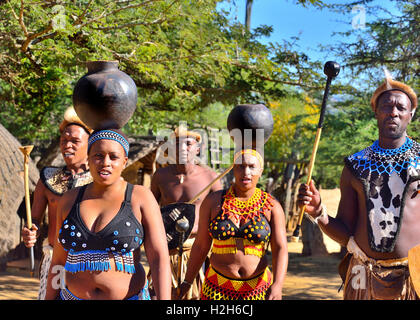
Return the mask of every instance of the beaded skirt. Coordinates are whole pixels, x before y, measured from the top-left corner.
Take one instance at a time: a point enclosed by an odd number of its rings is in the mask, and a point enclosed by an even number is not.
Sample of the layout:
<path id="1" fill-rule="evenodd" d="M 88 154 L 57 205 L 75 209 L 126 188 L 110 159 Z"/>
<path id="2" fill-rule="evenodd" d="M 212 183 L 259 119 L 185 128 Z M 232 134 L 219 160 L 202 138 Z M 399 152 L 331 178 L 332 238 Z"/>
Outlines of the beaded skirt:
<path id="1" fill-rule="evenodd" d="M 210 265 L 207 270 L 202 288 L 201 296 L 201 300 L 265 300 L 266 293 L 272 282 L 272 274 L 268 267 L 259 275 L 253 278 L 240 280 L 236 279 L 232 279 L 225 276 L 218 272 Z"/>

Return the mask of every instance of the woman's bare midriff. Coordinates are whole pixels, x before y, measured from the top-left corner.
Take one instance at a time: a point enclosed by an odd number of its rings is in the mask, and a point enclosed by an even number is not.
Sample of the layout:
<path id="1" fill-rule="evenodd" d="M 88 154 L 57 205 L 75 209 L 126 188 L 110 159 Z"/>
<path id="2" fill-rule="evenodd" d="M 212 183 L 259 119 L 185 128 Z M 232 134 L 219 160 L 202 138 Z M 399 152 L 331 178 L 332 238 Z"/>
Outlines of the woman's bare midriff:
<path id="1" fill-rule="evenodd" d="M 225 276 L 231 278 L 240 280 L 241 279 L 247 279 L 252 278 L 259 275 L 264 271 L 268 264 L 266 254 L 261 258 L 255 255 L 245 255 L 240 245 L 241 241 L 239 240 L 237 243 L 237 252 L 234 254 L 214 254 L 213 252 L 210 258 L 210 262 L 213 268 Z"/>
<path id="2" fill-rule="evenodd" d="M 80 299 L 101 300 L 123 300 L 138 294 L 143 288 L 146 282 L 146 276 L 144 268 L 139 262 L 139 253 L 137 252 L 134 257 L 136 273 L 132 274 L 116 270 L 114 258 L 110 254 L 111 270 L 98 272 L 100 271 L 91 272 L 87 271 L 75 273 L 66 272 L 66 286 L 71 293 Z"/>

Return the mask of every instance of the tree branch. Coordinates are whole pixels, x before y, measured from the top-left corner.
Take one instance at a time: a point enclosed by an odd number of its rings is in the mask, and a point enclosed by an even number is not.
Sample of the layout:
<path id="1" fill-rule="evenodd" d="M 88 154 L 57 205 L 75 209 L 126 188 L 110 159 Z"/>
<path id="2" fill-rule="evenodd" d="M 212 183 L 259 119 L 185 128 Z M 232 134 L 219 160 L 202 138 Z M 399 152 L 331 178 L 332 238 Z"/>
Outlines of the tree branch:
<path id="1" fill-rule="evenodd" d="M 86 15 L 88 11 L 88 9 L 93 1 L 94 0 L 90 0 L 85 9 L 80 16 L 79 15 L 73 25 L 77 25 L 81 23 L 83 19 Z"/>
<path id="2" fill-rule="evenodd" d="M 49 25 L 44 29 L 36 33 L 34 33 L 28 36 L 27 34 L 27 37 L 23 44 L 21 48 L 22 52 L 26 52 L 28 48 L 32 41 L 33 40 L 41 36 L 46 33 L 47 33 L 53 29 L 52 22 L 50 21 Z"/>
<path id="3" fill-rule="evenodd" d="M 157 1 L 158 0 L 150 0 L 137 4 L 133 4 L 122 7 L 114 10 L 107 13 L 106 9 L 98 16 L 94 18 L 93 18 L 86 22 L 82 24 L 74 24 L 74 26 L 78 26 L 78 28 L 82 28 L 83 27 L 99 20 L 115 14 L 119 12 L 124 10 L 131 9 L 147 5 L 149 3 Z M 111 1 L 110 3 L 115 3 Z"/>
<path id="4" fill-rule="evenodd" d="M 376 57 L 374 58 L 369 58 L 365 60 L 361 60 L 343 65 L 343 67 L 350 67 L 366 65 L 380 64 L 387 63 L 391 64 L 412 61 L 418 61 L 420 58 L 420 54 L 415 54 L 412 56 L 406 56 L 402 58 L 398 59 L 387 59 L 385 58 L 381 59 Z"/>
<path id="5" fill-rule="evenodd" d="M 23 17 L 24 9 L 24 0 L 21 0 L 21 5 L 19 15 L 19 23 L 23 31 L 25 36 L 27 37 L 28 36 L 28 32 L 26 27 L 24 23 Z"/>
<path id="6" fill-rule="evenodd" d="M 106 31 L 111 30 L 122 29 L 139 25 L 148 26 L 156 24 L 159 24 L 168 20 L 165 18 L 160 18 L 150 22 L 132 22 L 120 25 L 109 27 L 94 27 L 91 29 L 98 30 Z"/>
<path id="7" fill-rule="evenodd" d="M 258 74 L 253 72 L 255 69 L 255 67 L 251 65 L 248 65 L 237 62 L 234 61 L 232 64 L 238 67 L 243 69 L 252 71 L 254 76 L 262 80 L 283 84 L 295 86 L 298 86 L 310 89 L 314 89 L 318 90 L 323 88 L 321 87 L 305 85 L 301 81 L 300 79 L 299 82 L 286 81 L 277 79 L 275 79 Z"/>

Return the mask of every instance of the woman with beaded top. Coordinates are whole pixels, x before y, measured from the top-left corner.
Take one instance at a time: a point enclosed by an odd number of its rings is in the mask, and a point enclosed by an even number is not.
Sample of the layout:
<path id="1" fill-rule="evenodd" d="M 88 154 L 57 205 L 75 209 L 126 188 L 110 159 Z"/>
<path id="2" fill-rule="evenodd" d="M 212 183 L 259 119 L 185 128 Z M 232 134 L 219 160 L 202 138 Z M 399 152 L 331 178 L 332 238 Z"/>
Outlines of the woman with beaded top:
<path id="1" fill-rule="evenodd" d="M 143 243 L 150 267 L 153 281 L 158 299 L 170 299 L 171 289 L 171 273 L 165 233 L 159 207 L 152 193 L 142 186 L 129 184 L 121 178 L 121 173 L 127 163 L 129 143 L 120 129 L 97 130 L 90 136 L 88 144 L 88 160 L 93 182 L 85 186 L 68 191 L 59 202 L 57 214 L 57 233 L 48 281 L 46 299 L 77 300 L 93 299 L 104 300 L 134 300 L 151 299 L 148 295 L 145 270 L 140 263 L 140 248 Z M 58 266 L 64 266 L 65 276 L 63 270 Z"/>
<path id="2" fill-rule="evenodd" d="M 244 149 L 235 154 L 233 170 L 235 180 L 229 189 L 212 193 L 206 197 L 200 209 L 200 217 L 197 237 L 193 246 L 184 281 L 181 287 L 181 299 L 198 272 L 206 256 L 211 248 L 210 265 L 206 271 L 206 276 L 202 287 L 201 300 L 246 300 L 281 299 L 283 282 L 287 270 L 288 256 L 284 213 L 280 203 L 267 193 L 256 187 L 263 170 L 263 160 L 259 152 L 252 149 Z M 268 245 L 271 245 L 272 259 L 272 273 L 268 267 L 268 260 L 267 253 Z"/>

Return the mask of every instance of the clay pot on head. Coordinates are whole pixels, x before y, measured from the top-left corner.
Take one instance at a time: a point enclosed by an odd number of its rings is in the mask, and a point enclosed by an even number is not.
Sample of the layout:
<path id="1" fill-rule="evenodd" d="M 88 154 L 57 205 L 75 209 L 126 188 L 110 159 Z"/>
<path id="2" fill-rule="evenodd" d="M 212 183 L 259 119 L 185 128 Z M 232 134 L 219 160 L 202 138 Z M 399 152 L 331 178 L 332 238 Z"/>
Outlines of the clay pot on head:
<path id="1" fill-rule="evenodd" d="M 114 128 L 122 128 L 129 120 L 135 111 L 137 102 L 137 88 L 132 78 L 125 73 L 118 69 L 118 61 L 91 61 L 87 63 L 88 73 L 78 80 L 73 92 L 73 102 L 74 108 L 80 119 L 91 128 L 95 130 Z"/>
<path id="2" fill-rule="evenodd" d="M 273 130 L 274 121 L 270 110 L 262 104 L 242 104 L 244 105 L 239 105 L 233 108 L 228 117 L 227 122 L 227 127 L 231 135 L 231 137 L 239 148 L 243 147 L 257 149 L 263 148 L 265 143 L 267 142 Z M 237 136 L 237 132 L 241 133 L 242 138 L 239 140 Z M 241 142 L 242 145 L 237 145 Z"/>

